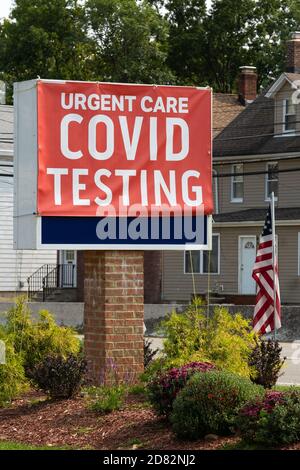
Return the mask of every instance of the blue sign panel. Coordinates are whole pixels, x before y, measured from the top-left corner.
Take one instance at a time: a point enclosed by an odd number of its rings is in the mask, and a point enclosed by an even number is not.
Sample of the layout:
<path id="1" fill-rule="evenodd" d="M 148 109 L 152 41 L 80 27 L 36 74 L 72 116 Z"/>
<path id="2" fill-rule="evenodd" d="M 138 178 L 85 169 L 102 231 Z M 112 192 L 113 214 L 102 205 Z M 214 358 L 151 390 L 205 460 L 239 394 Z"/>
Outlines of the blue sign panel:
<path id="1" fill-rule="evenodd" d="M 181 246 L 183 250 L 187 245 L 191 249 L 208 249 L 210 219 L 206 216 L 194 216 L 192 217 L 120 217 L 116 218 L 110 217 L 41 217 L 41 246 L 58 247 L 67 247 L 87 249 L 93 247 L 102 248 L 115 247 L 137 249 L 161 249 L 167 246 L 171 249 L 177 249 Z"/>

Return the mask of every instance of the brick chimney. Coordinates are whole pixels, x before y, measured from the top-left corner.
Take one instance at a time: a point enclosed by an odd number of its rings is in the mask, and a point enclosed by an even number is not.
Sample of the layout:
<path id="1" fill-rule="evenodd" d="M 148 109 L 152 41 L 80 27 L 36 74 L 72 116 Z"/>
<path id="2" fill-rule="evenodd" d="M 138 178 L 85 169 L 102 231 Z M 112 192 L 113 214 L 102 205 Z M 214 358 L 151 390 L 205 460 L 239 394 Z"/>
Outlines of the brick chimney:
<path id="1" fill-rule="evenodd" d="M 248 66 L 240 66 L 239 85 L 239 99 L 242 104 L 246 106 L 251 103 L 256 99 L 257 93 L 257 78 L 256 67 Z"/>
<path id="2" fill-rule="evenodd" d="M 286 66 L 286 72 L 291 73 L 300 73 L 300 32 L 294 32 L 291 39 L 287 42 Z"/>

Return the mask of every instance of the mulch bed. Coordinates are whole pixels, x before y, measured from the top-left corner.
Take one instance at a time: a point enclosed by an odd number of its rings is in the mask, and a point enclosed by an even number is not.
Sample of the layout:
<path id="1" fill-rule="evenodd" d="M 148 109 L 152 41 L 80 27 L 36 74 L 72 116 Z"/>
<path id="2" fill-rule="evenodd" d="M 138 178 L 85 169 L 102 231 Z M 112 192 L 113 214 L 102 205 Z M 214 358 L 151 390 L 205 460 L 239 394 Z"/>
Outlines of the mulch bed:
<path id="1" fill-rule="evenodd" d="M 53 401 L 47 400 L 45 396 L 35 392 L 30 392 L 21 399 L 14 401 L 11 407 L 0 409 L 0 441 L 12 441 L 35 445 L 62 447 L 69 446 L 73 448 L 107 450 L 125 449 L 172 450 L 213 450 L 221 447 L 227 443 L 234 443 L 238 438 L 221 438 L 215 442 L 197 441 L 192 443 L 179 440 L 175 438 L 167 421 L 159 418 L 140 398 L 129 396 L 122 410 L 104 415 L 88 410 L 86 400 L 81 397 L 69 400 Z"/>
<path id="2" fill-rule="evenodd" d="M 135 396 L 128 396 L 122 410 L 103 415 L 92 411 L 88 409 L 86 399 L 79 397 L 75 399 L 54 401 L 48 400 L 45 395 L 32 391 L 17 400 L 8 408 L 0 408 L 0 441 L 10 441 L 38 446 L 61 447 L 79 449 L 114 450 L 140 449 L 155 450 L 214 450 L 221 449 L 226 444 L 235 444 L 240 440 L 236 437 L 221 438 L 212 442 L 201 440 L 194 442 L 178 440 L 173 434 L 169 423 L 164 419 L 158 418 L 142 399 Z M 283 450 L 300 450 L 300 443 L 281 448 Z"/>

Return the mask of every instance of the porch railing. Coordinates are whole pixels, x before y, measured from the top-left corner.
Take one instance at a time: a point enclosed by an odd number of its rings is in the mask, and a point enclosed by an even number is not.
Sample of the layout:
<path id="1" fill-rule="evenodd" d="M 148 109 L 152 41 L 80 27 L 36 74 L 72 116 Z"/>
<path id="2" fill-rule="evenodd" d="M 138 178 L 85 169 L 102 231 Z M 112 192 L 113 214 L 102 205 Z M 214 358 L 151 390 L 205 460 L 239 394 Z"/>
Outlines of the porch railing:
<path id="1" fill-rule="evenodd" d="M 42 300 L 45 301 L 56 289 L 63 288 L 71 288 L 75 287 L 75 265 L 71 264 L 46 264 L 41 267 L 27 279 L 28 287 L 28 296 L 29 300 L 32 300 L 40 295 L 42 296 Z"/>

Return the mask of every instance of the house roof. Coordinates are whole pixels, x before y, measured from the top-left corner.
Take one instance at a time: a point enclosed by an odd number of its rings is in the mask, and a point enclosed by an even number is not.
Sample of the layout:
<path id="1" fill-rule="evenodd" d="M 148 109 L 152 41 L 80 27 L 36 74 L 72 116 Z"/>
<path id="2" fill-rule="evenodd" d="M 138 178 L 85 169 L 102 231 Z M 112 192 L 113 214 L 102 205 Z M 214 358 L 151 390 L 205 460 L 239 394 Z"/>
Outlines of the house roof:
<path id="1" fill-rule="evenodd" d="M 223 157 L 235 156 L 258 155 L 299 152 L 300 148 L 300 135 L 274 137 L 274 118 L 275 114 L 274 109 L 275 103 L 273 99 L 266 97 L 275 86 L 275 83 L 266 90 L 251 104 L 246 107 L 214 140 L 214 157 L 219 159 Z M 289 81 L 300 80 L 300 74 L 284 74 L 277 80 L 281 80 L 283 76 Z"/>
<path id="2" fill-rule="evenodd" d="M 213 126 L 214 130 L 213 133 L 214 137 L 220 133 L 233 119 L 244 110 L 244 106 L 239 101 L 237 95 L 231 94 L 227 94 L 215 93 L 213 96 Z M 13 150 L 13 106 L 4 105 L 0 105 L 0 150 Z"/>
<path id="3" fill-rule="evenodd" d="M 9 149 L 9 152 L 13 151 L 13 106 L 0 105 L 0 149 L 1 153 Z"/>
<path id="4" fill-rule="evenodd" d="M 273 98 L 276 94 L 281 88 L 285 82 L 287 82 L 291 85 L 293 89 L 297 89 L 297 86 L 293 84 L 296 80 L 300 80 L 300 74 L 298 73 L 289 73 L 285 72 L 278 78 L 268 90 L 266 93 L 266 97 L 269 98 Z"/>
<path id="5" fill-rule="evenodd" d="M 242 112 L 245 108 L 239 100 L 237 95 L 231 94 L 213 93 L 213 136 L 216 137 L 221 131 Z"/>
<path id="6" fill-rule="evenodd" d="M 266 218 L 267 210 L 266 208 L 262 208 L 258 209 L 250 209 L 239 211 L 232 212 L 228 213 L 217 214 L 213 216 L 214 222 L 219 223 L 231 223 L 252 222 L 259 221 L 263 222 Z M 275 217 L 277 221 L 300 220 L 300 207 L 298 208 L 275 208 Z"/>

